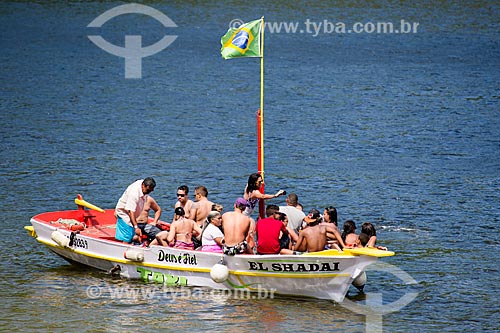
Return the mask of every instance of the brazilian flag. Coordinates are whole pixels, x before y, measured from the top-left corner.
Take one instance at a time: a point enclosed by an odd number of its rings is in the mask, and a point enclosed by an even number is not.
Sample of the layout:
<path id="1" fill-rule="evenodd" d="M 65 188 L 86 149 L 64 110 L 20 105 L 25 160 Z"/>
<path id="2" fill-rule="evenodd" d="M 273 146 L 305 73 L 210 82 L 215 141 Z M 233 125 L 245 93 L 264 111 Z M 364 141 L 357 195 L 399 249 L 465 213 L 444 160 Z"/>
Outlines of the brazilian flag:
<path id="1" fill-rule="evenodd" d="M 227 59 L 239 57 L 261 57 L 261 32 L 263 19 L 256 20 L 246 23 L 237 28 L 230 28 L 226 34 L 221 39 L 222 48 L 221 49 L 221 54 L 224 59 Z"/>

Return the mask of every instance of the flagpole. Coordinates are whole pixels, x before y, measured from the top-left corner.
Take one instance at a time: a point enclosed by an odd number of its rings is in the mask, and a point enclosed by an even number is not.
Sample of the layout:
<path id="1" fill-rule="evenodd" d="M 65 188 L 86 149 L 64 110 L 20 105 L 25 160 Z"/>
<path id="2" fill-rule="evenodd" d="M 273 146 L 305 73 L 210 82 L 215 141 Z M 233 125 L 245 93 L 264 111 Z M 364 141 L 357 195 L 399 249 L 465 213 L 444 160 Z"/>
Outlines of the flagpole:
<path id="1" fill-rule="evenodd" d="M 264 27 L 265 29 L 264 21 L 264 17 L 261 17 L 261 34 L 260 39 L 261 43 L 260 48 L 261 46 L 260 77 L 260 107 L 259 111 L 257 115 L 257 137 L 258 141 L 257 145 L 258 155 L 258 171 L 264 181 L 265 176 L 264 173 Z M 265 205 L 264 200 L 259 200 L 259 217 L 264 219 L 265 215 Z M 264 193 L 264 182 L 260 189 L 261 193 Z"/>
<path id="2" fill-rule="evenodd" d="M 244 24 L 237 28 L 231 26 L 225 35 L 221 39 L 221 54 L 224 59 L 240 57 L 261 57 L 260 80 L 260 106 L 256 115 L 257 129 L 257 142 L 258 172 L 264 181 L 264 28 L 265 28 L 263 15 L 260 20 L 255 20 Z M 259 207 L 259 217 L 264 218 L 265 214 L 264 200 L 260 200 Z M 259 190 L 264 194 L 264 182 Z M 258 26 L 260 32 L 255 31 Z M 258 40 L 258 49 L 256 46 Z M 256 38 L 258 34 L 259 38 Z"/>

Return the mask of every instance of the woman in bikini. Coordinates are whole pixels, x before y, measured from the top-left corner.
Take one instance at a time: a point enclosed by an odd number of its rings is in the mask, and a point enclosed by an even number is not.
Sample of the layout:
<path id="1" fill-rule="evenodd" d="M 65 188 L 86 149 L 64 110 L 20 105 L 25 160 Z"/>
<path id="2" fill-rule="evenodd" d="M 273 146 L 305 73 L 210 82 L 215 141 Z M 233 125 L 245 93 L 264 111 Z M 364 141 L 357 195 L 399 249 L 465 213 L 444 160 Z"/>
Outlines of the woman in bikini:
<path id="1" fill-rule="evenodd" d="M 168 232 L 161 232 L 156 236 L 156 240 L 159 245 L 164 246 L 170 246 L 176 248 L 190 250 L 194 250 L 194 244 L 192 240 L 193 233 L 196 237 L 201 234 L 201 229 L 195 221 L 190 219 L 185 218 L 185 210 L 181 207 L 177 207 L 175 210 L 175 214 L 180 217 L 172 223 Z M 150 244 L 155 245 L 155 240 Z"/>
<path id="2" fill-rule="evenodd" d="M 338 226 L 337 215 L 337 211 L 335 207 L 331 206 L 324 208 L 323 218 L 323 222 L 329 223 L 333 223 L 336 226 Z"/>
<path id="3" fill-rule="evenodd" d="M 335 207 L 329 206 L 324 209 L 323 218 L 322 224 L 330 226 L 333 232 L 327 232 L 327 244 L 324 249 L 334 249 L 341 250 L 344 246 L 343 240 L 339 231 L 338 228 L 337 211 Z"/>
<path id="4" fill-rule="evenodd" d="M 364 246 L 369 247 L 373 247 L 382 250 L 387 250 L 387 248 L 382 246 L 378 246 L 376 245 L 376 241 L 377 239 L 375 226 L 371 223 L 370 222 L 366 222 L 362 224 L 361 229 L 361 233 L 363 233 L 367 235 L 368 239 L 367 244 Z"/>
<path id="5" fill-rule="evenodd" d="M 358 236 L 355 232 L 356 228 L 355 222 L 351 220 L 346 220 L 343 226 L 343 231 L 341 237 L 345 244 L 345 247 L 350 248 L 354 248 L 358 246 Z"/>
<path id="6" fill-rule="evenodd" d="M 247 201 L 247 205 L 246 209 L 243 213 L 247 216 L 251 215 L 256 207 L 259 200 L 265 200 L 275 198 L 287 193 L 283 190 L 279 190 L 275 195 L 261 193 L 260 189 L 264 184 L 262 176 L 258 173 L 254 173 L 249 176 L 247 184 L 244 191 L 244 197 Z"/>

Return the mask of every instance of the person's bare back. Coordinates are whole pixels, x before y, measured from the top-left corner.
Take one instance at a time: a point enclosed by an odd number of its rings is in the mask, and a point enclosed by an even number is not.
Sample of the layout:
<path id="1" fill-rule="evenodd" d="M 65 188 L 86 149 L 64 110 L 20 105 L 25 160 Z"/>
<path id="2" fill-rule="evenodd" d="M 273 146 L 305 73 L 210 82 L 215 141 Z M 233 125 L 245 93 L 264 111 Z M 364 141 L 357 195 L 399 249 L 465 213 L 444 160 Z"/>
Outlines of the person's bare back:
<path id="1" fill-rule="evenodd" d="M 196 221 L 196 222 L 199 226 L 203 225 L 203 223 L 207 217 L 211 210 L 213 204 L 214 203 L 205 198 L 197 202 L 193 203 L 190 214 L 190 218 L 191 218 Z"/>
<path id="2" fill-rule="evenodd" d="M 311 226 L 303 230 L 299 233 L 299 238 L 295 246 L 295 250 L 300 251 L 315 252 L 324 250 L 327 240 L 327 230 L 326 226 L 322 225 L 314 225 L 316 226 Z"/>
<path id="3" fill-rule="evenodd" d="M 201 232 L 201 230 L 197 224 L 193 220 L 185 218 L 186 217 L 182 217 L 172 223 L 170 229 L 167 240 L 169 244 L 173 242 L 173 240 L 180 241 L 190 244 L 192 243 L 192 234 L 199 235 Z"/>
<path id="4" fill-rule="evenodd" d="M 196 202 L 192 206 L 190 212 L 186 216 L 195 221 L 201 227 L 206 219 L 212 208 L 213 202 L 207 199 L 208 191 L 205 186 L 198 186 L 195 190 L 195 198 Z"/>
<path id="5" fill-rule="evenodd" d="M 226 246 L 234 246 L 246 240 L 248 235 L 251 223 L 249 217 L 245 215 L 240 211 L 236 211 L 228 212 L 224 213 L 222 217 L 222 224 L 224 232 L 224 238 Z"/>

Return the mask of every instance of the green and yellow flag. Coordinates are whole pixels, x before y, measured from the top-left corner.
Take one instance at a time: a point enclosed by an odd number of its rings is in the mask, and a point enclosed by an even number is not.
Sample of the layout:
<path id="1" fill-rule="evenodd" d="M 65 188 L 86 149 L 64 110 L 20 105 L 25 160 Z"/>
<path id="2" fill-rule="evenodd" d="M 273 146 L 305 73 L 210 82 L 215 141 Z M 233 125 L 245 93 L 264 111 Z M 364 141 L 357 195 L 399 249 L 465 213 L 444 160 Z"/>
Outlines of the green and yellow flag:
<path id="1" fill-rule="evenodd" d="M 221 49 L 221 54 L 224 59 L 227 59 L 239 57 L 261 57 L 261 32 L 263 19 L 260 19 L 243 24 L 238 28 L 230 28 L 226 34 L 221 39 L 222 48 Z"/>

